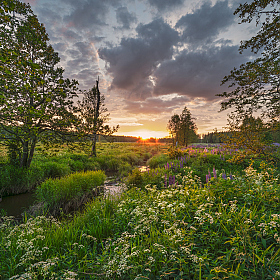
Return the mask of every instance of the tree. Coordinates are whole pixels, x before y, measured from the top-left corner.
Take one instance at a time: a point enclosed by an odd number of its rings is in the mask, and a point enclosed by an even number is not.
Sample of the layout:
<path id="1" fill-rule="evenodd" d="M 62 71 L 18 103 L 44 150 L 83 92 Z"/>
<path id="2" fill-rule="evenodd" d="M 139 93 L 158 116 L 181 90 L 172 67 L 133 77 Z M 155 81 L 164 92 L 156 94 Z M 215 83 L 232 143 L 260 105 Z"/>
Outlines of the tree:
<path id="1" fill-rule="evenodd" d="M 178 114 L 174 114 L 171 118 L 168 123 L 167 128 L 169 131 L 173 140 L 173 144 L 174 146 L 176 142 L 177 144 L 179 140 L 180 122 L 180 116 Z"/>
<path id="2" fill-rule="evenodd" d="M 267 160 L 277 160 L 276 153 L 275 155 L 276 146 L 270 145 L 272 141 L 272 138 L 270 125 L 264 123 L 260 117 L 256 118 L 252 116 L 246 116 L 242 119 L 233 115 L 231 115 L 228 121 L 228 133 L 221 134 L 221 137 L 225 144 L 225 148 L 237 151 L 233 154 L 233 161 L 239 161 L 245 158 L 258 157 L 256 158 Z"/>
<path id="3" fill-rule="evenodd" d="M 187 146 L 193 141 L 197 139 L 197 137 L 196 132 L 197 128 L 194 122 L 194 118 L 191 117 L 191 114 L 189 110 L 185 107 L 182 112 L 180 116 L 177 114 L 173 115 L 169 121 L 167 127 L 173 139 L 173 146 L 175 142 L 185 146 Z"/>
<path id="4" fill-rule="evenodd" d="M 231 108 L 236 109 L 230 114 L 229 127 L 230 136 L 223 140 L 229 146 L 233 146 L 240 149 L 244 156 L 256 156 L 268 159 L 275 159 L 275 147 L 264 134 L 268 135 L 268 130 L 271 135 L 271 130 L 276 128 L 279 123 L 280 109 L 280 98 L 279 91 L 280 81 L 279 48 L 280 14 L 278 8 L 279 1 L 273 0 L 261 1 L 255 0 L 250 3 L 240 4 L 235 12 L 241 19 L 241 23 L 247 22 L 249 23 L 256 19 L 256 23 L 260 28 L 259 32 L 249 40 L 242 41 L 239 50 L 241 54 L 246 49 L 251 49 L 252 52 L 260 55 L 254 60 L 241 65 L 239 69 L 234 68 L 228 76 L 224 77 L 222 84 L 230 82 L 229 87 L 234 90 L 218 95 L 225 98 L 221 105 L 221 111 Z M 256 112 L 260 113 L 263 121 L 252 116 Z"/>
<path id="5" fill-rule="evenodd" d="M 226 98 L 221 105 L 221 111 L 230 108 L 236 108 L 235 112 L 243 119 L 246 115 L 250 115 L 256 111 L 261 110 L 263 117 L 267 117 L 271 121 L 279 119 L 280 107 L 280 97 L 279 93 L 280 79 L 279 53 L 280 15 L 278 8 L 279 1 L 273 0 L 261 1 L 255 0 L 250 3 L 241 4 L 236 10 L 234 14 L 239 14 L 242 23 L 247 22 L 252 22 L 256 17 L 256 24 L 261 27 L 259 32 L 249 40 L 241 42 L 240 53 L 249 48 L 256 54 L 261 52 L 260 56 L 254 60 L 241 65 L 239 69 L 232 70 L 230 74 L 223 79 L 222 84 L 229 82 L 232 83 L 228 86 L 235 88 L 230 92 L 225 92 L 219 95 Z"/>
<path id="6" fill-rule="evenodd" d="M 7 146 L 10 152 L 11 158 L 21 167 L 29 167 L 31 163 L 34 153 L 36 144 L 40 141 L 54 141 L 58 139 L 66 139 L 71 134 L 77 120 L 75 116 L 75 108 L 73 104 L 73 99 L 76 95 L 76 81 L 63 78 L 63 69 L 55 66 L 60 60 L 58 55 L 48 43 L 49 38 L 44 27 L 33 13 L 30 6 L 17 0 L 0 1 L 0 116 L 0 127 L 3 132 L 0 137 L 1 143 Z"/>
<path id="7" fill-rule="evenodd" d="M 90 155 L 96 157 L 96 149 L 97 135 L 100 134 L 104 136 L 110 136 L 118 130 L 119 126 L 114 127 L 110 128 L 109 125 L 104 124 L 109 120 L 109 116 L 107 108 L 105 108 L 105 96 L 100 94 L 99 87 L 99 82 L 97 79 L 96 84 L 91 90 L 84 92 L 84 96 L 82 101 L 78 101 L 78 105 L 81 116 L 82 122 L 80 127 L 81 131 L 85 136 L 90 138 L 91 144 L 91 151 Z"/>

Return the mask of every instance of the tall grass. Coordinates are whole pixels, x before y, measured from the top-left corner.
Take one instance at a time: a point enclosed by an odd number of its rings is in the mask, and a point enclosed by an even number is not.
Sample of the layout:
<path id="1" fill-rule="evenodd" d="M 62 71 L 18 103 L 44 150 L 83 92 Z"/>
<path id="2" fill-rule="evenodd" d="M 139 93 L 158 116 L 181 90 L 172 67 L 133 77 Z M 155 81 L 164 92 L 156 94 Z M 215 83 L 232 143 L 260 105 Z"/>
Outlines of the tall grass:
<path id="1" fill-rule="evenodd" d="M 83 214 L 77 214 L 73 219 L 60 222 L 52 218 L 39 217 L 26 220 L 22 225 L 16 225 L 8 217 L 2 221 L 0 235 L 0 274 L 5 278 L 19 279 L 23 277 L 37 279 L 142 279 L 280 279 L 280 191 L 278 177 L 274 170 L 265 164 L 261 164 L 259 172 L 251 165 L 245 170 L 243 175 L 235 175 L 233 181 L 222 176 L 213 177 L 204 185 L 189 167 L 183 168 L 184 172 L 175 174 L 175 184 L 159 188 L 150 184 L 141 189 L 133 187 L 120 197 L 101 199 L 97 199 L 89 204 Z M 165 179 L 161 176 L 162 186 Z"/>
<path id="2" fill-rule="evenodd" d="M 43 204 L 45 209 L 52 210 L 56 209 L 63 208 L 67 205 L 74 207 L 75 203 L 80 204 L 80 200 L 88 194 L 93 192 L 96 196 L 98 194 L 97 187 L 103 185 L 106 177 L 104 171 L 98 171 L 76 172 L 65 177 L 58 179 L 49 179 L 42 183 L 36 190 L 36 196 L 39 202 Z"/>
<path id="3" fill-rule="evenodd" d="M 74 172 L 93 170 L 102 170 L 111 175 L 122 177 L 126 175 L 137 166 L 146 163 L 144 162 L 157 153 L 166 149 L 166 146 L 162 145 L 155 146 L 149 145 L 140 145 L 136 143 L 97 143 L 97 158 L 90 157 L 77 145 L 76 150 L 68 150 L 68 148 L 63 146 L 59 149 L 53 149 L 45 150 L 40 144 L 36 149 L 34 158 L 29 169 L 24 169 L 13 166 L 8 163 L 5 154 L 5 150 L 0 150 L 1 159 L 0 166 L 0 196 L 12 195 L 29 191 L 37 186 L 45 180 L 49 178 L 58 178 L 69 175 Z"/>

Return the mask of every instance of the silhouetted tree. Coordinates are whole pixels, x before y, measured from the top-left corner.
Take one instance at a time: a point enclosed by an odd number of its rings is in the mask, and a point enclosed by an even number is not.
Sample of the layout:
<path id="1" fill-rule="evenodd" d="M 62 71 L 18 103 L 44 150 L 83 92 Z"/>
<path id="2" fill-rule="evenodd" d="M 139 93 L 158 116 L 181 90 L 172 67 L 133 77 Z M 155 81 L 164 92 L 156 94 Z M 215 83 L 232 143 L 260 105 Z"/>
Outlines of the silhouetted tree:
<path id="1" fill-rule="evenodd" d="M 78 105 L 82 122 L 79 128 L 80 132 L 86 137 L 89 137 L 91 142 L 91 151 L 90 156 L 96 156 L 96 149 L 97 135 L 100 134 L 105 137 L 110 136 L 118 130 L 119 126 L 113 127 L 112 128 L 105 124 L 109 119 L 109 114 L 107 108 L 105 108 L 105 96 L 100 94 L 99 87 L 99 82 L 97 79 L 96 84 L 92 89 L 88 91 L 84 91 L 84 96 L 82 101 L 78 101 Z"/>
<path id="2" fill-rule="evenodd" d="M 173 139 L 173 144 L 177 143 L 177 142 L 181 145 L 187 146 L 192 142 L 197 140 L 197 137 L 196 132 L 197 128 L 194 122 L 194 118 L 191 115 L 190 111 L 185 107 L 182 112 L 181 115 L 176 114 L 172 116 L 168 123 L 167 128 L 169 131 Z"/>

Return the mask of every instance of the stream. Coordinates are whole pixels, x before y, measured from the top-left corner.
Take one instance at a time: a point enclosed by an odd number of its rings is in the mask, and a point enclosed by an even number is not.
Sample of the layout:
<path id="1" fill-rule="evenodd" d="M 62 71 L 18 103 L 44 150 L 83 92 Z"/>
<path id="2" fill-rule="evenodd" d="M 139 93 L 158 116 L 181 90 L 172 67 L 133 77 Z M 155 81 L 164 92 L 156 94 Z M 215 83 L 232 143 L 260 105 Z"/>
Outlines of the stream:
<path id="1" fill-rule="evenodd" d="M 23 193 L 25 194 L 21 194 L 5 197 L 4 197 L 0 203 L 0 211 L 3 209 L 7 215 L 8 216 L 13 216 L 16 218 L 22 218 L 21 214 L 26 210 L 34 203 L 36 199 L 34 193 Z"/>
<path id="2" fill-rule="evenodd" d="M 13 216 L 16 218 L 22 218 L 22 213 L 35 203 L 36 199 L 35 194 L 33 193 L 26 193 L 22 194 L 17 195 L 4 197 L 0 203 L 0 215 L 3 209 L 5 213 L 8 216 Z M 119 184 L 120 182 L 113 180 L 113 177 L 108 176 L 107 179 L 104 184 L 104 194 L 105 196 L 110 195 L 117 195 L 121 193 L 122 192 L 122 188 Z M 150 169 L 146 166 L 140 166 L 139 169 L 141 172 L 145 172 L 149 170 Z"/>

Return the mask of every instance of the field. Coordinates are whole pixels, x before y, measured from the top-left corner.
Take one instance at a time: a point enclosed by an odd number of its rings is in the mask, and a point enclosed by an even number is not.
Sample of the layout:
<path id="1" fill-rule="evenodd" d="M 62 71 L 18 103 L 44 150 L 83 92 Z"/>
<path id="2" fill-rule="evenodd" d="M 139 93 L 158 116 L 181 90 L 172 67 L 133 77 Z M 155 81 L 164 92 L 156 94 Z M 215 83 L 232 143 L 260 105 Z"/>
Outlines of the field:
<path id="1" fill-rule="evenodd" d="M 13 218 L 2 215 L 0 227 L 0 275 L 4 279 L 177 279 L 280 279 L 280 191 L 278 177 L 279 171 L 276 166 L 253 159 L 235 163 L 230 161 L 234 152 L 218 147 L 191 147 L 187 149 L 173 149 L 166 145 L 116 144 L 99 144 L 97 159 L 90 158 L 83 152 L 77 150 L 73 152 L 62 149 L 53 154 L 45 154 L 41 151 L 37 154 L 30 172 L 22 175 L 29 184 L 28 188 L 35 189 L 38 196 L 38 201 L 46 206 L 43 214 L 31 216 L 26 214 L 22 223 L 16 222 Z M 68 214 L 65 205 L 85 192 L 89 192 L 88 182 L 96 187 L 104 182 L 104 172 L 115 177 L 121 184 L 123 191 L 120 195 L 101 195 L 90 200 L 82 210 Z M 50 216 L 51 211 L 57 203 L 65 215 Z M 150 165 L 150 170 L 142 172 L 135 166 Z M 10 182 L 18 182 L 14 177 L 10 175 Z M 11 187 L 5 187 L 6 191 L 11 190 L 17 192 Z M 2 166 L 5 164 L 4 154 Z"/>

